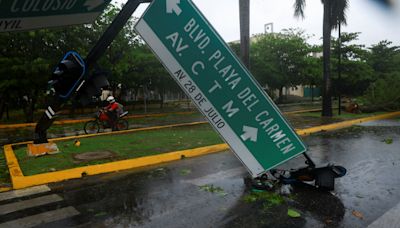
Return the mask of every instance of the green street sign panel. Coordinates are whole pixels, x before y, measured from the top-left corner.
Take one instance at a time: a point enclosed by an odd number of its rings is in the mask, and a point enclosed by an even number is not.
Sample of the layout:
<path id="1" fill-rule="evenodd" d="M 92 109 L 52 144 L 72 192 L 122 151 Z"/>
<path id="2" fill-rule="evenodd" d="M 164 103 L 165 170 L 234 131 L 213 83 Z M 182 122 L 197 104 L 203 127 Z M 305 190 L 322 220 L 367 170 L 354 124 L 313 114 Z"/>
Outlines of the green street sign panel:
<path id="1" fill-rule="evenodd" d="M 233 151 L 247 168 L 253 177 L 259 176 L 274 167 L 306 151 L 305 145 L 284 118 L 279 110 L 229 48 L 196 7 L 190 0 L 154 0 L 145 13 L 135 26 L 136 30 L 143 38 L 164 65 L 171 75 L 191 98 L 198 108 L 229 145 Z"/>
<path id="2" fill-rule="evenodd" d="M 0 0 L 0 32 L 18 31 L 25 30 L 51 27 L 77 24 L 92 23 L 97 17 L 105 8 L 109 4 L 111 0 Z"/>

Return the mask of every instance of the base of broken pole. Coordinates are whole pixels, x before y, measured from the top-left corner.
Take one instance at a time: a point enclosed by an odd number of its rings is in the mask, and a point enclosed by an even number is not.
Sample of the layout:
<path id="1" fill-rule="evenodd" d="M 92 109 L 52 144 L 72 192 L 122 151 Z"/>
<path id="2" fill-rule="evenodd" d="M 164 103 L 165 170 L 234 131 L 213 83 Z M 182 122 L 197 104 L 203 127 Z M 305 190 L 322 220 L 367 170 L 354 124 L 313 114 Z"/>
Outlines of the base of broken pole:
<path id="1" fill-rule="evenodd" d="M 328 165 L 321 167 L 317 168 L 312 166 L 309 166 L 297 169 L 287 170 L 270 170 L 270 174 L 264 174 L 259 177 L 246 179 L 246 185 L 250 185 L 253 189 L 262 190 L 272 190 L 274 186 L 274 182 L 279 182 L 285 185 L 291 184 L 292 185 L 302 183 L 310 184 L 321 190 L 330 191 L 334 190 L 335 183 L 335 179 L 344 176 L 347 172 L 345 168 L 341 166 L 337 166 L 328 164 Z"/>
<path id="2" fill-rule="evenodd" d="M 33 156 L 35 157 L 44 155 L 49 154 L 55 154 L 60 152 L 56 144 L 52 142 L 48 142 L 48 143 L 35 144 L 33 143 L 27 144 L 27 152 L 28 156 Z"/>

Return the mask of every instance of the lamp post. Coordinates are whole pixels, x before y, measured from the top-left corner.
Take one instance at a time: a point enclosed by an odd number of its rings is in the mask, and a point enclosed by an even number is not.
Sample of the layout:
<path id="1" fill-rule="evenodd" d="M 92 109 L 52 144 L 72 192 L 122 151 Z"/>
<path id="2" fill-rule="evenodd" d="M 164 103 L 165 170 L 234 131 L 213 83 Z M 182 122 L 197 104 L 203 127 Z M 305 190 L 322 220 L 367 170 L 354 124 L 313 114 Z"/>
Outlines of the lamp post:
<path id="1" fill-rule="evenodd" d="M 241 59 L 246 67 L 249 68 L 250 60 L 249 54 L 250 44 L 250 35 L 249 26 L 250 20 L 249 16 L 250 12 L 249 1 L 251 0 L 239 0 L 239 6 L 240 26 L 240 53 Z"/>

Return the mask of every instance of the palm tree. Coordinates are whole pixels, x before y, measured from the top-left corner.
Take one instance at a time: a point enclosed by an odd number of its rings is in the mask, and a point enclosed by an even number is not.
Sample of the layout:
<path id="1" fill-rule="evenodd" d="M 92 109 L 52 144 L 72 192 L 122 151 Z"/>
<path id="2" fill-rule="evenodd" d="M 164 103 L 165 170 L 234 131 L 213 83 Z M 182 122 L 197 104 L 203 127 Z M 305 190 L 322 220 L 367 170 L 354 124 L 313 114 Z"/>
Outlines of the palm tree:
<path id="1" fill-rule="evenodd" d="M 331 31 L 339 26 L 339 24 L 346 24 L 346 11 L 348 7 L 348 0 L 321 0 L 324 7 L 323 20 L 323 91 L 322 112 L 322 116 L 332 116 L 332 97 L 331 84 L 330 69 L 331 35 Z M 295 0 L 294 6 L 295 10 L 294 14 L 296 17 L 300 17 L 304 18 L 304 9 L 306 5 L 306 0 Z"/>

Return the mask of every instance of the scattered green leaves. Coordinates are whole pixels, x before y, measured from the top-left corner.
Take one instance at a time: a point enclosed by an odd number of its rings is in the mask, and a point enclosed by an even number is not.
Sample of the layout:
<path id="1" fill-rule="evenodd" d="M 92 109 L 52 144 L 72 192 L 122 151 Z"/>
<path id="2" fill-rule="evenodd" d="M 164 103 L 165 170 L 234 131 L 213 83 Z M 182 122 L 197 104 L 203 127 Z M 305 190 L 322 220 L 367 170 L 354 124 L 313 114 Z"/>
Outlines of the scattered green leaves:
<path id="1" fill-rule="evenodd" d="M 302 217 L 301 216 L 301 214 L 295 210 L 289 208 L 287 213 L 289 217 L 296 218 Z"/>
<path id="2" fill-rule="evenodd" d="M 97 213 L 93 216 L 97 217 L 101 217 L 107 215 L 107 212 L 103 212 L 105 211 Z"/>
<path id="3" fill-rule="evenodd" d="M 223 191 L 225 190 L 220 187 L 212 185 L 213 184 L 209 185 L 208 184 L 206 185 L 199 186 L 199 187 L 201 190 L 209 192 L 218 194 L 219 195 L 223 196 L 227 195 L 227 193 Z"/>
<path id="4" fill-rule="evenodd" d="M 387 144 L 392 144 L 393 143 L 393 139 L 391 138 L 386 138 L 388 139 L 384 139 L 383 142 L 385 142 Z"/>
<path id="5" fill-rule="evenodd" d="M 247 203 L 253 203 L 259 201 L 265 203 L 263 204 L 265 208 L 268 208 L 272 206 L 280 205 L 281 204 L 285 201 L 283 197 L 277 193 L 271 192 L 261 191 L 263 192 L 253 192 L 245 196 L 244 196 L 243 200 Z"/>
<path id="6" fill-rule="evenodd" d="M 190 169 L 182 169 L 180 172 L 181 175 L 184 176 L 188 175 L 192 172 L 191 171 Z"/>

